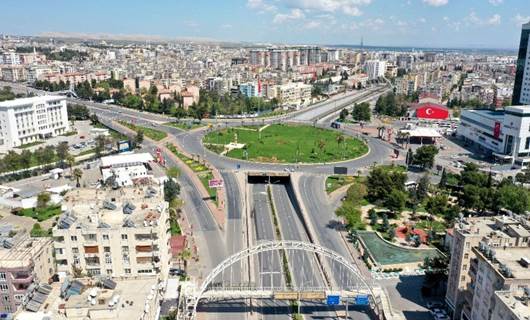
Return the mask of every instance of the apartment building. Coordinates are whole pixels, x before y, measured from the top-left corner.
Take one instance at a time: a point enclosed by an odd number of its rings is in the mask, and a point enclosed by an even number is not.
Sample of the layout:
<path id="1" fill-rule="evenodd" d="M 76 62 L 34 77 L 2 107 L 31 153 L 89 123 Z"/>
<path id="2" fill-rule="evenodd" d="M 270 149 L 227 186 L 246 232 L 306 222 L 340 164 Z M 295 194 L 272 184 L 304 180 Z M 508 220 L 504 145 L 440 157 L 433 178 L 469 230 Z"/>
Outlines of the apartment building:
<path id="1" fill-rule="evenodd" d="M 312 86 L 307 84 L 301 83 L 290 83 L 281 85 L 276 88 L 276 92 L 278 101 L 283 105 L 304 105 L 309 104 L 311 97 Z"/>
<path id="2" fill-rule="evenodd" d="M 521 259 L 530 254 L 530 222 L 521 217 L 496 216 L 498 217 L 478 217 L 461 219 L 454 229 L 446 299 L 447 304 L 454 314 L 454 319 L 479 320 L 490 320 L 493 309 L 493 292 L 512 288 L 512 284 L 523 285 L 530 285 L 530 270 L 519 263 Z M 510 272 L 506 273 L 506 267 Z"/>
<path id="3" fill-rule="evenodd" d="M 2 239 L 2 246 L 0 249 L 0 312 L 13 313 L 23 303 L 23 299 L 28 289 L 32 283 L 47 283 L 50 278 L 55 272 L 53 257 L 52 240 L 49 238 L 31 238 L 26 235 L 22 235 L 11 239 Z"/>
<path id="4" fill-rule="evenodd" d="M 66 133 L 71 129 L 68 120 L 66 100 L 63 96 L 41 96 L 0 102 L 0 152 L 6 152 L 10 150 L 14 147 Z"/>
<path id="5" fill-rule="evenodd" d="M 169 219 L 168 206 L 163 197 L 163 188 L 154 182 L 143 184 L 132 187 L 105 190 L 97 189 L 76 189 L 67 194 L 63 203 L 67 209 L 53 230 L 54 247 L 58 270 L 70 274 L 77 272 L 93 276 L 104 275 L 115 277 L 133 277 L 145 275 L 167 274 L 170 256 L 169 239 Z"/>
<path id="6" fill-rule="evenodd" d="M 367 73 L 370 80 L 379 79 L 377 78 L 384 77 L 386 70 L 386 61 L 374 60 L 368 60 L 370 61 L 366 61 L 365 68 L 366 73 Z"/>
<path id="7" fill-rule="evenodd" d="M 526 288 L 526 289 L 511 291 L 499 291 L 495 292 L 495 306 L 491 320 L 530 320 L 530 289 Z"/>
<path id="8" fill-rule="evenodd" d="M 530 270 L 528 265 L 530 262 L 530 247 L 494 247 L 481 243 L 478 248 L 473 249 L 477 257 L 476 270 L 476 274 L 471 315 L 471 320 L 491 320 L 495 305 L 495 291 L 506 290 L 521 290 L 530 287 Z"/>

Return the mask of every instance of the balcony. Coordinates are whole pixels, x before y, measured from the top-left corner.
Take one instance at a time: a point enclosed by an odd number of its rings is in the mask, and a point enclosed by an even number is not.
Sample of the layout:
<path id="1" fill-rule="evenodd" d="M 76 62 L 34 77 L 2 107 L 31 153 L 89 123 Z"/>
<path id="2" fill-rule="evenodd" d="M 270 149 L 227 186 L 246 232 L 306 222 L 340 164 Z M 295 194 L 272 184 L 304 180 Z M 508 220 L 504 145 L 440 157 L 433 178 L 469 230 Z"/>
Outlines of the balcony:
<path id="1" fill-rule="evenodd" d="M 12 278 L 12 283 L 15 284 L 24 284 L 31 283 L 33 280 L 33 275 L 29 273 L 14 273 L 16 274 L 11 274 Z"/>

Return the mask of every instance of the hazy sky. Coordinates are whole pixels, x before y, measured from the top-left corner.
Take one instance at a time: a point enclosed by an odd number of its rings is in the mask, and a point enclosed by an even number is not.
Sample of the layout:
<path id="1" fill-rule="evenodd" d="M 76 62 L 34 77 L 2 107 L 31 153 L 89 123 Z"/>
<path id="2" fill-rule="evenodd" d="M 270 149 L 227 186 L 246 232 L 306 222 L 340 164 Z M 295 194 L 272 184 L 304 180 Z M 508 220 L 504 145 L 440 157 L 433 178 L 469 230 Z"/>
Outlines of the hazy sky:
<path id="1" fill-rule="evenodd" d="M 167 37 L 197 37 L 233 41 L 333 44 L 359 44 L 362 35 L 366 45 L 461 47 L 516 48 L 519 44 L 521 24 L 530 21 L 530 0 L 148 0 L 94 0 L 88 1 L 66 0 L 28 0 L 22 1 L 2 0 L 0 15 L 0 33 L 26 35 L 36 35 L 46 32 L 94 33 L 155 35 Z"/>

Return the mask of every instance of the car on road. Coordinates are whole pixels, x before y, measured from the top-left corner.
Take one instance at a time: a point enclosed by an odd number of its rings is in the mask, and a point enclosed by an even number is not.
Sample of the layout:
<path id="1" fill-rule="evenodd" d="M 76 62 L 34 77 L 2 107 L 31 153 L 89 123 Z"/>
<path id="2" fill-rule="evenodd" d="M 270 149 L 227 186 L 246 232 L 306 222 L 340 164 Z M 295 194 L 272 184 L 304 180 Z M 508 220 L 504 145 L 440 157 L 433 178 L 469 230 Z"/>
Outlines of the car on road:
<path id="1" fill-rule="evenodd" d="M 431 301 L 427 302 L 426 306 L 428 309 L 432 309 L 436 308 L 439 309 L 444 307 L 443 303 L 435 301 Z"/>
<path id="2" fill-rule="evenodd" d="M 170 268 L 169 271 L 169 275 L 172 276 L 185 276 L 186 274 L 185 270 L 178 268 Z"/>

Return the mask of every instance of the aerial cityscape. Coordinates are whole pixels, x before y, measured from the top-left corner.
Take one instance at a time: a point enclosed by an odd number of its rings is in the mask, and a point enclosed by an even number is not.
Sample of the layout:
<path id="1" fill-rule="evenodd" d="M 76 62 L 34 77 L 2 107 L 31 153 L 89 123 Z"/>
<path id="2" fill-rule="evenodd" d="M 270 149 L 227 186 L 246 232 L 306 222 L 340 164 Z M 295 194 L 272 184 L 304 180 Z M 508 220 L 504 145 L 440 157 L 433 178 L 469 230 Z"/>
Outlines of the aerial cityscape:
<path id="1" fill-rule="evenodd" d="M 72 1 L 4 0 L 0 12 L 0 320 L 99 319 L 178 320 L 215 319 L 234 320 L 343 319 L 370 320 L 530 320 L 530 2 L 524 0 L 326 0 Z"/>

